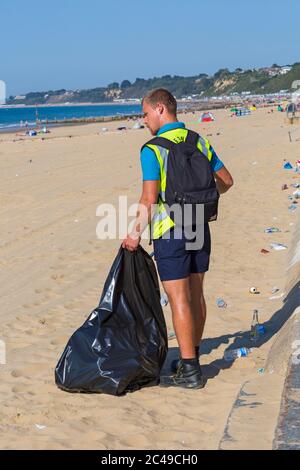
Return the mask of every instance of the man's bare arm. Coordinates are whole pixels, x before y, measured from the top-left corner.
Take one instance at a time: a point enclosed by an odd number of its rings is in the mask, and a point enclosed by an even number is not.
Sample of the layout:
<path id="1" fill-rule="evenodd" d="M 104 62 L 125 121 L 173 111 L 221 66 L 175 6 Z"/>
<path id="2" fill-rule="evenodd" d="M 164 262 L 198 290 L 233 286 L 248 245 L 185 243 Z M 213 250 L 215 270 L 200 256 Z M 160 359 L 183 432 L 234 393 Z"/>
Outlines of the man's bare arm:
<path id="1" fill-rule="evenodd" d="M 222 168 L 214 173 L 218 190 L 220 194 L 227 192 L 233 185 L 234 184 L 233 179 L 231 175 L 224 165 Z"/>
<path id="2" fill-rule="evenodd" d="M 151 219 L 151 209 L 152 205 L 157 203 L 159 186 L 159 181 L 153 180 L 143 181 L 143 186 L 141 198 L 140 197 L 136 221 L 134 228 L 132 232 L 141 235 L 150 221 Z"/>
<path id="3" fill-rule="evenodd" d="M 151 219 L 151 209 L 152 205 L 157 203 L 159 187 L 159 181 L 155 180 L 143 181 L 143 187 L 142 194 L 140 199 L 136 218 L 132 232 L 131 232 L 123 242 L 122 246 L 132 251 L 137 248 L 140 238 L 143 232 Z"/>

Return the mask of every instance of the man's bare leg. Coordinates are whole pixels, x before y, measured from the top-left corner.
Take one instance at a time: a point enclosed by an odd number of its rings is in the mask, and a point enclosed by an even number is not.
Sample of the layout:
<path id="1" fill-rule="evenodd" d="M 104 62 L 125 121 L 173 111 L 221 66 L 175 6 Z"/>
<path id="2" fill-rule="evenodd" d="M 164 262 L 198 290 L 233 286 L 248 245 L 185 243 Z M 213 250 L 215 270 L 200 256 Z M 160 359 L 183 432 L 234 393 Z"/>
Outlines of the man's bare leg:
<path id="1" fill-rule="evenodd" d="M 198 346 L 202 338 L 206 319 L 206 305 L 204 296 L 203 291 L 204 273 L 196 273 L 191 275 L 189 279 L 190 283 L 191 307 L 195 329 L 194 336 L 195 342 L 194 346 Z"/>
<path id="2" fill-rule="evenodd" d="M 194 316 L 192 312 L 190 300 L 190 285 L 189 278 L 188 278 L 178 280 L 164 281 L 163 286 L 169 300 L 172 312 L 172 316 L 173 324 L 180 350 L 180 354 L 183 359 L 188 359 L 195 358 L 195 336 L 195 327 Z"/>

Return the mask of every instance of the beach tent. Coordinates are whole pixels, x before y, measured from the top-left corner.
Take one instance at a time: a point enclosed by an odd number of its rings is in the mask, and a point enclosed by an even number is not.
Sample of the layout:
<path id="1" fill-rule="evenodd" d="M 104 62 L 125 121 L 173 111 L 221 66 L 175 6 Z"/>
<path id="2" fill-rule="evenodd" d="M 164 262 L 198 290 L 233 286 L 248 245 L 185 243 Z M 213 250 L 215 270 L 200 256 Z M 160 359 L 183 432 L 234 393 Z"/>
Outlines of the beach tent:
<path id="1" fill-rule="evenodd" d="M 214 116 L 210 112 L 206 112 L 202 114 L 199 120 L 199 122 L 211 122 L 215 120 Z"/>

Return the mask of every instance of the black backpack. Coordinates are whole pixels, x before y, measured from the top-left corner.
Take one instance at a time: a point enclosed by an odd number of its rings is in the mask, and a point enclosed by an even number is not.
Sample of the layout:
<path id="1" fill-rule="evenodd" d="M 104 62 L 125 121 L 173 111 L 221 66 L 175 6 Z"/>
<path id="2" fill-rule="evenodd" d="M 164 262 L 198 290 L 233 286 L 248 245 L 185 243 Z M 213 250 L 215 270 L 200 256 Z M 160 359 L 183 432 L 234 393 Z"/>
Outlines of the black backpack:
<path id="1" fill-rule="evenodd" d="M 203 204 L 204 208 L 204 223 L 217 220 L 219 195 L 210 162 L 206 156 L 201 152 L 197 146 L 199 136 L 196 132 L 188 130 L 186 140 L 178 143 L 175 143 L 164 137 L 155 137 L 145 144 L 146 147 L 149 144 L 160 146 L 169 150 L 166 173 L 167 173 L 165 197 L 166 208 L 172 220 L 174 220 L 174 215 L 168 211 L 169 207 L 176 203 L 181 205 L 184 211 L 184 204 L 190 204 L 192 209 L 192 223 L 196 224 L 196 204 Z"/>

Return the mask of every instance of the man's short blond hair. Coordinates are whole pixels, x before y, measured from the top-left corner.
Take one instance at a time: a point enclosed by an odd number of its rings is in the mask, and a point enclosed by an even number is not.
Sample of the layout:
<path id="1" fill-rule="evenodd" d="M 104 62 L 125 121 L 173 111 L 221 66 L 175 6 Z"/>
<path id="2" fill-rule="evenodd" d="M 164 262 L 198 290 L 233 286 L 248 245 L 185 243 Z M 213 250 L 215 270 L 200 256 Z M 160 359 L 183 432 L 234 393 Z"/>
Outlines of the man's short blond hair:
<path id="1" fill-rule="evenodd" d="M 148 103 L 153 107 L 160 103 L 166 106 L 167 109 L 170 114 L 176 115 L 177 109 L 177 103 L 175 97 L 167 90 L 163 88 L 160 88 L 152 90 L 145 95 L 142 102 L 146 101 Z"/>

